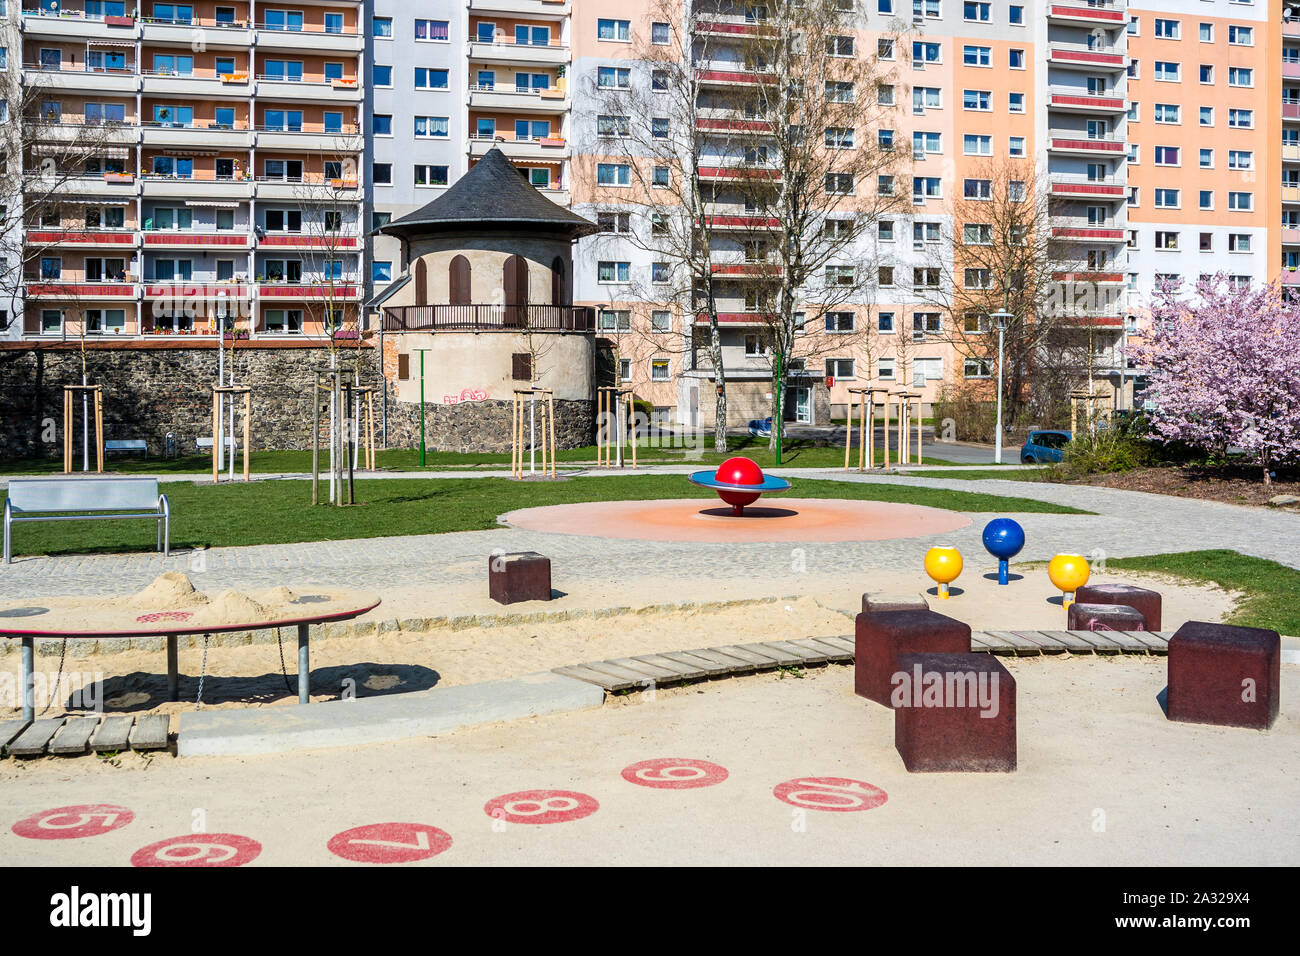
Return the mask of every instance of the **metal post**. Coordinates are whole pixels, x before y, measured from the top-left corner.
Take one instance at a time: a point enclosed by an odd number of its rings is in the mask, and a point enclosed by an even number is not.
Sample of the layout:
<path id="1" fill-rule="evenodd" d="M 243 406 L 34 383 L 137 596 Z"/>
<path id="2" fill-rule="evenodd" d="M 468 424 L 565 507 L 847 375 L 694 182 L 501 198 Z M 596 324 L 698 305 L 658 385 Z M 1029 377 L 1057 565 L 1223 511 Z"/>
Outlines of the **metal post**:
<path id="1" fill-rule="evenodd" d="M 34 666 L 34 637 L 29 635 L 22 638 L 21 661 L 22 701 L 22 712 L 24 721 L 31 721 L 35 719 L 34 704 L 33 670 Z"/>
<path id="2" fill-rule="evenodd" d="M 421 467 L 426 467 L 425 423 L 425 411 L 424 406 L 425 384 L 424 350 L 420 350 L 420 399 L 419 404 L 420 426 L 420 450 L 419 463 Z"/>
<path id="3" fill-rule="evenodd" d="M 214 432 L 218 437 L 224 434 L 223 419 L 224 408 L 223 399 L 219 394 L 214 393 L 214 400 L 217 404 Z M 219 355 L 218 370 L 218 386 L 224 385 L 224 349 L 219 339 L 218 351 Z M 217 470 L 218 472 L 225 466 L 224 451 L 219 451 Z"/>
<path id="4" fill-rule="evenodd" d="M 781 465 L 783 424 L 782 413 L 782 354 L 778 351 L 775 356 L 776 365 L 775 400 L 775 407 L 773 419 L 773 428 L 775 432 L 775 465 Z"/>
<path id="5" fill-rule="evenodd" d="M 299 704 L 309 704 L 309 624 L 298 624 L 298 680 Z"/>
<path id="6" fill-rule="evenodd" d="M 173 634 L 166 637 L 167 682 L 168 692 L 168 700 L 174 702 L 179 700 L 178 681 L 178 636 Z"/>
<path id="7" fill-rule="evenodd" d="M 1000 321 L 998 331 L 998 364 L 995 437 L 995 464 L 1002 465 L 1003 425 L 1003 354 L 1004 324 Z"/>
<path id="8" fill-rule="evenodd" d="M 529 467 L 530 475 L 535 474 L 536 468 L 535 407 L 536 391 L 530 391 L 529 396 Z M 530 389 L 535 388 L 535 385 L 530 385 Z"/>

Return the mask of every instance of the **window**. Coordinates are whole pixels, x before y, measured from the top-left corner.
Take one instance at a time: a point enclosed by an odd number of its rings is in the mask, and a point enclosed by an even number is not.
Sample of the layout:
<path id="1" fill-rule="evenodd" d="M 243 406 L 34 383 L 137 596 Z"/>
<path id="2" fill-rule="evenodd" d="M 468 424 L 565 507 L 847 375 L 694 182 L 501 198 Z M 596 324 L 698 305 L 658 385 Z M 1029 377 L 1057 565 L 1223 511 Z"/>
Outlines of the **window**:
<path id="1" fill-rule="evenodd" d="M 846 173 L 827 173 L 824 186 L 826 195 L 852 195 L 854 191 L 853 177 Z"/>
<path id="2" fill-rule="evenodd" d="M 392 261 L 385 261 L 376 260 L 372 262 L 372 282 L 390 282 L 392 279 Z"/>
<path id="3" fill-rule="evenodd" d="M 913 177 L 913 200 L 921 199 L 938 198 L 942 197 L 941 177 Z"/>
<path id="4" fill-rule="evenodd" d="M 415 40 L 446 42 L 449 40 L 449 22 L 444 20 L 415 19 Z M 342 23 L 336 32 L 342 32 Z"/>
<path id="5" fill-rule="evenodd" d="M 1012 92 L 1008 94 L 1008 110 L 1012 113 L 1025 113 L 1025 94 L 1022 92 Z"/>
<path id="6" fill-rule="evenodd" d="M 380 17 L 376 16 L 372 18 L 372 33 L 375 38 L 392 38 L 393 34 L 393 21 L 391 17 Z"/>
<path id="7" fill-rule="evenodd" d="M 833 81 L 827 80 L 825 84 L 825 98 L 828 103 L 851 103 L 855 101 L 854 83 L 845 81 Z"/>
<path id="8" fill-rule="evenodd" d="M 447 138 L 449 134 L 449 117 L 434 117 L 415 116 L 414 121 L 414 135 L 418 138 Z"/>
<path id="9" fill-rule="evenodd" d="M 1205 127 L 1212 127 L 1214 124 L 1214 114 L 1213 107 L 1201 106 L 1198 111 L 1198 125 Z"/>
<path id="10" fill-rule="evenodd" d="M 1253 110 L 1233 108 L 1235 109 L 1229 109 L 1229 127 L 1234 128 L 1253 128 Z"/>
<path id="11" fill-rule="evenodd" d="M 941 232 L 941 224 L 937 222 L 924 221 L 926 222 L 913 222 L 913 239 L 914 245 L 919 242 L 929 242 L 936 243 L 940 241 L 942 237 Z"/>
<path id="12" fill-rule="evenodd" d="M 670 41 L 670 24 L 665 22 L 653 22 L 651 25 L 651 42 L 656 45 L 668 45 Z"/>
<path id="13" fill-rule="evenodd" d="M 877 372 L 879 379 L 891 381 L 895 380 L 896 363 L 896 359 L 889 357 L 883 357 L 878 359 Z"/>
<path id="14" fill-rule="evenodd" d="M 1170 104 L 1158 103 L 1154 105 L 1153 116 L 1156 123 L 1176 124 L 1180 123 L 1181 113 L 1181 106 L 1177 104 Z"/>
<path id="15" fill-rule="evenodd" d="M 630 118 L 626 115 L 613 115 L 603 114 L 597 116 L 597 136 L 602 138 L 613 137 L 627 137 L 630 132 Z"/>
<path id="16" fill-rule="evenodd" d="M 1012 69 L 1025 69 L 1025 51 L 1022 49 L 1011 49 L 1009 52 L 1009 67 Z"/>
<path id="17" fill-rule="evenodd" d="M 651 282 L 658 284 L 664 284 L 669 282 L 670 276 L 669 264 L 665 262 L 653 262 L 651 265 Z"/>
<path id="18" fill-rule="evenodd" d="M 415 164 L 414 169 L 414 186 L 444 186 L 448 185 L 449 166 L 444 165 Z"/>
<path id="19" fill-rule="evenodd" d="M 940 287 L 940 269 L 936 267 L 913 267 L 913 289 L 934 289 Z"/>
<path id="20" fill-rule="evenodd" d="M 1198 38 L 1201 43 L 1212 43 L 1214 40 L 1214 24 L 1207 22 L 1200 22 L 1198 29 Z"/>
<path id="21" fill-rule="evenodd" d="M 619 377 L 621 382 L 631 382 L 633 377 L 632 374 L 632 360 L 627 358 L 623 358 L 619 360 Z M 620 328 L 613 331 L 626 331 Z"/>
<path id="22" fill-rule="evenodd" d="M 965 268 L 963 272 L 963 285 L 965 289 L 986 290 L 992 288 L 992 278 L 991 270 L 984 268 Z"/>
<path id="23" fill-rule="evenodd" d="M 1027 194 L 1025 181 L 1008 181 L 1007 194 L 1008 201 L 1013 202 L 1023 202 Z"/>
<path id="24" fill-rule="evenodd" d="M 941 89 L 934 87 L 913 87 L 913 114 L 923 115 L 927 109 L 937 109 L 942 107 Z"/>
<path id="25" fill-rule="evenodd" d="M 855 379 L 855 360 L 850 358 L 826 358 L 824 364 L 825 376 L 836 379 Z"/>
<path id="26" fill-rule="evenodd" d="M 653 70 L 651 76 L 651 85 L 652 91 L 659 92 L 667 91 L 669 87 L 669 75 L 667 70 Z"/>
<path id="27" fill-rule="evenodd" d="M 665 117 L 656 117 L 651 119 L 651 127 L 652 137 L 656 139 L 665 140 L 669 138 L 669 119 Z"/>
<path id="28" fill-rule="evenodd" d="M 845 149 L 852 149 L 854 145 L 854 132 L 853 128 L 835 127 L 828 127 L 825 131 L 825 144 L 828 148 Z"/>
<path id="29" fill-rule="evenodd" d="M 877 50 L 877 59 L 891 61 L 895 59 L 895 47 L 894 40 L 890 39 L 878 39 Z"/>
<path id="30" fill-rule="evenodd" d="M 991 135 L 975 134 L 964 134 L 963 139 L 963 155 L 992 156 L 992 139 Z"/>
<path id="31" fill-rule="evenodd" d="M 983 179 L 965 179 L 963 183 L 963 194 L 966 199 L 982 199 L 986 200 L 992 198 L 992 184 L 991 180 Z"/>
<path id="32" fill-rule="evenodd" d="M 1024 25 L 1025 21 L 1024 14 L 1024 5 L 1009 5 L 1008 12 L 1008 22 L 1012 25 Z"/>
<path id="33" fill-rule="evenodd" d="M 1154 66 L 1154 78 L 1157 81 L 1174 82 L 1180 82 L 1180 64 L 1176 62 L 1164 61 L 1155 61 Z"/>
<path id="34" fill-rule="evenodd" d="M 1230 66 L 1228 70 L 1228 82 L 1229 86 L 1243 87 L 1253 87 L 1253 69 L 1244 67 L 1232 67 Z"/>
<path id="35" fill-rule="evenodd" d="M 630 68 L 602 66 L 597 70 L 597 84 L 600 89 L 628 89 L 630 85 Z M 666 72 L 664 78 L 666 84 Z"/>
<path id="36" fill-rule="evenodd" d="M 1169 166 L 1176 166 L 1180 165 L 1180 147 L 1156 146 L 1154 149 L 1154 161 L 1156 165 Z"/>
<path id="37" fill-rule="evenodd" d="M 1250 234 L 1228 234 L 1228 251 L 1233 252 L 1246 253 L 1251 251 L 1251 238 Z"/>
<path id="38" fill-rule="evenodd" d="M 1211 148 L 1201 148 L 1199 151 L 1199 164 L 1200 168 L 1214 168 L 1214 150 Z"/>
<path id="39" fill-rule="evenodd" d="M 963 242 L 967 245 L 991 245 L 993 238 L 993 230 L 990 224 L 963 224 Z"/>
<path id="40" fill-rule="evenodd" d="M 893 287 L 895 283 L 893 267 L 883 266 L 878 268 L 877 284 L 881 287 Z"/>
<path id="41" fill-rule="evenodd" d="M 629 332 L 631 328 L 631 318 L 629 310 L 615 310 L 603 309 L 599 314 L 599 326 L 602 331 Z M 630 368 L 630 359 L 621 360 L 627 363 L 627 371 L 622 373 L 620 377 L 625 381 L 630 380 L 631 375 Z"/>
<path id="42" fill-rule="evenodd" d="M 925 64 L 941 62 L 941 43 L 914 41 L 913 46 L 913 63 L 915 68 L 918 63 L 923 69 Z"/>
<path id="43" fill-rule="evenodd" d="M 963 90 L 963 109 L 977 111 L 991 111 L 991 92 L 982 90 Z"/>
<path id="44" fill-rule="evenodd" d="M 597 167 L 598 177 L 598 184 L 604 186 L 628 186 L 630 182 L 630 167 L 626 164 L 599 163 Z"/>
<path id="45" fill-rule="evenodd" d="M 1211 85 L 1214 81 L 1214 69 L 1213 65 L 1203 64 L 1199 68 L 1199 82 L 1203 85 Z"/>
<path id="46" fill-rule="evenodd" d="M 1253 208 L 1253 193 L 1249 192 L 1242 192 L 1230 191 L 1228 194 L 1228 209 L 1235 211 L 1251 211 Z"/>
<path id="47" fill-rule="evenodd" d="M 653 331 L 662 332 L 667 332 L 671 331 L 672 325 L 672 319 L 670 310 L 653 310 L 651 313 L 651 327 Z"/>
<path id="48" fill-rule="evenodd" d="M 1154 235 L 1154 243 L 1156 249 L 1161 250 L 1176 251 L 1179 247 L 1178 241 L 1179 233 L 1170 231 L 1156 231 Z"/>
<path id="49" fill-rule="evenodd" d="M 837 57 L 853 57 L 856 52 L 854 36 L 836 36 L 827 37 L 825 44 L 827 55 Z"/>
<path id="50" fill-rule="evenodd" d="M 1213 210 L 1214 206 L 1214 194 L 1213 190 L 1199 190 L 1198 208 L 1202 210 Z"/>
<path id="51" fill-rule="evenodd" d="M 372 82 L 374 86 L 392 88 L 392 65 L 386 65 L 374 64 L 372 67 Z"/>
<path id="52" fill-rule="evenodd" d="M 1131 36 L 1136 36 L 1140 35 L 1140 17 L 1137 15 L 1130 15 L 1127 27 L 1127 34 Z"/>
<path id="53" fill-rule="evenodd" d="M 448 89 L 448 70 L 418 67 L 414 71 L 416 89 Z"/>
<path id="54" fill-rule="evenodd" d="M 630 263 L 625 261 L 598 261 L 598 283 L 625 283 L 630 281 Z"/>
<path id="55" fill-rule="evenodd" d="M 1135 165 L 1140 163 L 1140 144 L 1132 143 L 1128 145 L 1126 160 L 1127 164 Z"/>
<path id="56" fill-rule="evenodd" d="M 850 287 L 855 284 L 855 267 L 851 265 L 826 265 L 824 272 L 824 280 L 827 287 L 839 286 Z"/>
<path id="57" fill-rule="evenodd" d="M 1235 150 L 1229 150 L 1228 157 L 1228 168 L 1232 169 L 1247 170 L 1254 168 L 1253 157 L 1253 151 Z"/>
<path id="58" fill-rule="evenodd" d="M 880 333 L 890 333 L 894 332 L 895 314 L 893 311 L 879 311 L 877 318 L 877 328 Z"/>
<path id="59" fill-rule="evenodd" d="M 597 224 L 603 232 L 618 233 L 631 233 L 631 213 L 607 211 L 597 213 L 596 218 Z"/>
<path id="60" fill-rule="evenodd" d="M 877 174 L 877 193 L 882 196 L 894 196 L 894 175 Z"/>
<path id="61" fill-rule="evenodd" d="M 930 132 L 918 131 L 913 133 L 913 153 L 926 153 L 935 154 L 942 153 L 941 134 L 937 132 Z"/>
<path id="62" fill-rule="evenodd" d="M 1154 22 L 1155 34 L 1157 38 L 1171 39 L 1176 40 L 1180 39 L 1180 21 L 1168 19 L 1156 18 Z"/>
<path id="63" fill-rule="evenodd" d="M 651 381 L 668 381 L 670 377 L 670 364 L 668 359 L 653 359 L 651 362 Z"/>
<path id="64" fill-rule="evenodd" d="M 671 185 L 670 170 L 668 166 L 658 165 L 653 167 L 652 172 L 652 186 L 658 188 L 667 188 Z"/>
<path id="65" fill-rule="evenodd" d="M 1253 28 L 1248 26 L 1233 25 L 1229 25 L 1228 32 L 1228 44 L 1234 45 L 1253 46 Z"/>
<path id="66" fill-rule="evenodd" d="M 963 362 L 963 376 L 966 378 L 988 378 L 992 377 L 992 368 L 988 360 L 976 358 L 965 358 Z"/>
<path id="67" fill-rule="evenodd" d="M 825 332 L 834 334 L 852 333 L 855 329 L 855 316 L 853 312 L 847 311 L 834 311 L 824 313 Z"/>
<path id="68" fill-rule="evenodd" d="M 986 46 L 966 45 L 963 48 L 963 65 L 970 66 L 987 67 L 991 66 L 991 48 Z"/>
<path id="69" fill-rule="evenodd" d="M 940 332 L 942 323 L 941 314 L 937 312 L 918 312 L 913 314 L 913 326 L 914 338 L 921 337 L 926 333 L 936 334 Z"/>
<path id="70" fill-rule="evenodd" d="M 982 22 L 989 22 L 991 18 L 991 4 L 987 2 L 972 2 L 972 0 L 967 0 L 963 4 L 963 19 L 967 21 Z"/>
<path id="71" fill-rule="evenodd" d="M 628 41 L 630 37 L 630 21 L 626 20 L 604 19 L 598 19 L 598 39 L 610 41 Z"/>

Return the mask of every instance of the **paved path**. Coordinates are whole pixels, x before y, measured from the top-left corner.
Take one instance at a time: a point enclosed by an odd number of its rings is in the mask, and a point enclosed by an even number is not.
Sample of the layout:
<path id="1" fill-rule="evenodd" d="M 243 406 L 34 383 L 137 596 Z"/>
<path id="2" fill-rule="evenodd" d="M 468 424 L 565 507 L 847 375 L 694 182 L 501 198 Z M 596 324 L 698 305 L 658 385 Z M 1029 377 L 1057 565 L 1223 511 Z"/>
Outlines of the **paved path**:
<path id="1" fill-rule="evenodd" d="M 788 581 L 790 592 L 805 590 L 813 580 L 825 587 L 830 577 L 887 569 L 915 568 L 932 538 L 805 545 L 775 544 L 681 544 L 587 537 L 506 529 L 488 531 L 216 549 L 175 553 L 169 560 L 155 554 L 107 555 L 20 559 L 0 572 L 0 600 L 42 593 L 117 593 L 142 586 L 163 570 L 186 570 L 200 588 L 262 588 L 281 582 L 386 590 L 399 585 L 448 586 L 483 582 L 483 560 L 492 550 L 536 550 L 551 556 L 558 580 L 607 581 L 625 575 L 632 595 L 638 573 L 649 572 L 660 578 L 688 580 L 754 580 L 757 589 Z M 1081 507 L 1096 515 L 1027 514 L 1019 517 L 1029 542 L 1017 560 L 1045 560 L 1062 551 L 1112 557 L 1224 547 L 1300 568 L 1300 516 L 1253 508 L 1110 489 L 991 480 L 978 481 L 849 474 L 819 470 L 780 469 L 779 473 L 792 478 L 833 478 L 858 482 L 901 484 L 1019 496 Z M 979 533 L 990 515 L 974 514 L 970 527 L 940 537 L 962 549 L 975 570 L 985 564 Z"/>

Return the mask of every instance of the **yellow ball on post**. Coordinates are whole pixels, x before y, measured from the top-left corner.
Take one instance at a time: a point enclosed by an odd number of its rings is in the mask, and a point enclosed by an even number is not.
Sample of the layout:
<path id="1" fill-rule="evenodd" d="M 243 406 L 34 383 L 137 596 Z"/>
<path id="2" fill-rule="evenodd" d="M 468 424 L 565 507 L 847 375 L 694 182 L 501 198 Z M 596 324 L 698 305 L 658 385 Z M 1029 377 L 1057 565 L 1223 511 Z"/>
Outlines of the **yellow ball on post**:
<path id="1" fill-rule="evenodd" d="M 949 599 L 948 585 L 960 575 L 963 567 L 963 559 L 958 549 L 950 546 L 937 546 L 929 549 L 924 556 L 924 567 L 927 574 L 936 582 L 938 598 Z"/>
<path id="2" fill-rule="evenodd" d="M 1086 584 L 1089 578 L 1090 570 L 1087 559 L 1081 555 L 1073 554 L 1058 554 L 1051 559 L 1048 566 L 1048 575 L 1054 586 L 1063 593 L 1063 606 L 1067 609 L 1074 600 L 1074 595 L 1078 588 Z"/>

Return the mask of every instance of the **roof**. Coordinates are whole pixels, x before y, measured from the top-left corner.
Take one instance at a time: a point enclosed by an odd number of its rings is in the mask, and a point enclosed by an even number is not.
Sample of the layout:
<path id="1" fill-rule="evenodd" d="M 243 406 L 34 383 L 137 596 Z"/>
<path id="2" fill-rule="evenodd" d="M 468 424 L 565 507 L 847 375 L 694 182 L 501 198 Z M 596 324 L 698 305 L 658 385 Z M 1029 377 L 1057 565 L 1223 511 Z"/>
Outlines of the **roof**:
<path id="1" fill-rule="evenodd" d="M 410 282 L 412 277 L 407 272 L 378 292 L 364 304 L 366 308 L 372 310 L 380 307 L 394 294 Z"/>
<path id="2" fill-rule="evenodd" d="M 377 233 L 410 238 L 442 232 L 482 228 L 507 228 L 513 231 L 563 232 L 574 238 L 600 231 L 596 224 L 552 202 L 526 180 L 495 145 L 482 159 L 440 196 L 420 209 L 378 228 Z"/>

